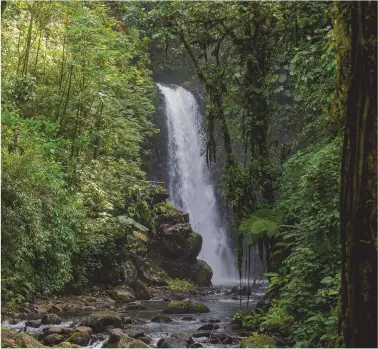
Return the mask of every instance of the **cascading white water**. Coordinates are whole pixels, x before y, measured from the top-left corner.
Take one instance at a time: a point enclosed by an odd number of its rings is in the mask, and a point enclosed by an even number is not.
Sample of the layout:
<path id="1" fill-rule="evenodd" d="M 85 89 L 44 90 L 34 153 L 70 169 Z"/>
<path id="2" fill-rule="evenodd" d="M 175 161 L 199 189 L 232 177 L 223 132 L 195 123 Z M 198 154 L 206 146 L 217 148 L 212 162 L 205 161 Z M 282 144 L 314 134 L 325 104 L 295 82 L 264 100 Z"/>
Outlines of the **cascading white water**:
<path id="1" fill-rule="evenodd" d="M 168 136 L 168 165 L 170 202 L 183 211 L 189 213 L 190 221 L 194 231 L 202 235 L 203 239 L 202 249 L 199 257 L 207 262 L 213 268 L 213 284 L 219 284 L 236 280 L 237 274 L 234 262 L 234 256 L 229 246 L 227 232 L 221 225 L 220 216 L 217 207 L 216 197 L 208 166 L 203 155 L 203 140 L 200 134 L 202 119 L 196 99 L 190 92 L 181 87 L 174 85 L 169 86 L 157 84 L 165 99 L 165 112 L 167 120 Z"/>

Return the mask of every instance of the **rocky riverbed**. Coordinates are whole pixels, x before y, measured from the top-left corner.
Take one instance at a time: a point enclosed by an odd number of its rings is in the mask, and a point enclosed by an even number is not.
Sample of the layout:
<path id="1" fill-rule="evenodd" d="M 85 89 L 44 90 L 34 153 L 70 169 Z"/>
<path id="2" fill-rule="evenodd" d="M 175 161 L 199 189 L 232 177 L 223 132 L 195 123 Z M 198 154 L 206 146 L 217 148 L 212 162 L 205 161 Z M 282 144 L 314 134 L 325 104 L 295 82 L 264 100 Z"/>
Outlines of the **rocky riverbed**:
<path id="1" fill-rule="evenodd" d="M 3 333 L 7 332 L 8 346 L 17 345 L 17 340 L 10 337 L 9 333 L 28 334 L 39 341 L 45 347 L 159 347 L 163 348 L 176 347 L 239 347 L 242 338 L 247 337 L 250 333 L 232 328 L 231 321 L 233 314 L 240 310 L 240 294 L 236 287 L 228 286 L 201 288 L 190 294 L 170 292 L 163 287 L 156 289 L 153 297 L 149 300 L 137 302 L 118 302 L 108 296 L 109 292 L 96 291 L 92 295 L 70 296 L 49 300 L 39 300 L 32 304 L 25 304 L 23 312 L 16 314 L 9 314 L 2 323 Z M 251 291 L 249 307 L 254 307 L 259 299 L 265 294 L 267 287 L 265 281 L 254 285 Z M 246 311 L 247 303 L 246 296 L 242 295 L 241 309 Z M 6 328 L 12 329 L 12 332 L 4 329 Z"/>

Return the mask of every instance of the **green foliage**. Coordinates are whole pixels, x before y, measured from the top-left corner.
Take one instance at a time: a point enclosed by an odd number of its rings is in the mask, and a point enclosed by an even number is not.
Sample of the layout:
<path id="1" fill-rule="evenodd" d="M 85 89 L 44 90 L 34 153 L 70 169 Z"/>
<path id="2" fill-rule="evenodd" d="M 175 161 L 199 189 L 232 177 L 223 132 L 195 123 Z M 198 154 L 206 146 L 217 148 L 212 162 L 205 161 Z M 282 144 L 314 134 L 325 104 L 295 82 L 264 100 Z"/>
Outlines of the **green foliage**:
<path id="1" fill-rule="evenodd" d="M 150 117 L 154 110 L 152 102 L 157 90 L 150 77 L 147 40 L 142 38 L 138 29 L 130 25 L 125 31 L 124 23 L 116 19 L 110 5 L 105 3 L 63 2 L 37 2 L 15 1 L 7 4 L 2 20 L 2 251 L 2 298 L 5 306 L 11 306 L 38 293 L 49 295 L 62 291 L 69 283 L 77 289 L 82 289 L 94 280 L 93 274 L 103 268 L 111 258 L 106 250 L 116 246 L 115 241 L 131 245 L 153 226 L 150 190 L 141 167 L 146 141 L 155 131 L 152 127 Z M 122 222 L 117 216 L 126 217 Z"/>
<path id="2" fill-rule="evenodd" d="M 195 290 L 195 286 L 190 282 L 186 280 L 174 279 L 170 279 L 168 283 L 168 288 L 173 291 L 178 292 L 186 292 L 190 293 Z"/>

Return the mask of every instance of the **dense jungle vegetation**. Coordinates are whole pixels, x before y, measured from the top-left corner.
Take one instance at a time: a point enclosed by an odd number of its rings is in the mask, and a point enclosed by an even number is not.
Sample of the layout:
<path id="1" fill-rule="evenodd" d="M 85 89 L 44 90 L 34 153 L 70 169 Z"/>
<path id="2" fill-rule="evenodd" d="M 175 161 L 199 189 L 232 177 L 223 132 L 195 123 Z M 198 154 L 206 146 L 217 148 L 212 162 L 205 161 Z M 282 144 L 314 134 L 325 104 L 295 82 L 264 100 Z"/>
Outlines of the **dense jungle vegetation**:
<path id="1" fill-rule="evenodd" d="M 154 138 L 158 132 L 153 126 L 152 119 L 158 100 L 152 75 L 173 70 L 185 72 L 183 85 L 203 87 L 207 132 L 206 157 L 208 162 L 220 162 L 224 169 L 219 185 L 234 217 L 233 227 L 237 234 L 237 265 L 241 270 L 242 250 L 257 243 L 266 266 L 270 284 L 265 306 L 247 313 L 235 314 L 233 322 L 261 333 L 281 336 L 293 347 L 377 347 L 376 140 L 377 87 L 376 54 L 376 2 L 41 2 L 7 1 L 2 8 L 2 303 L 10 308 L 37 295 L 50 296 L 64 292 L 77 292 L 89 286 L 98 266 L 98 256 L 119 237 L 130 245 L 137 239 L 147 239 L 145 227 L 154 235 L 154 208 L 150 201 L 154 190 L 147 180 Z"/>

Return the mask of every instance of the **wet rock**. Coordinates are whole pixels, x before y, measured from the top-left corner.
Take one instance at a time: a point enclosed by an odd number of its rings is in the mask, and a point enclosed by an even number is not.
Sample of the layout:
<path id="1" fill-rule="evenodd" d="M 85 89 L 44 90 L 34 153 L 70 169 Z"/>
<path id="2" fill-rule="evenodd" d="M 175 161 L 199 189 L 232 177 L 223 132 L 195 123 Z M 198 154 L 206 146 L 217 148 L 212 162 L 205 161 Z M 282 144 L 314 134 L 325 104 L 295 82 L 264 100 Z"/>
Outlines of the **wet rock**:
<path id="1" fill-rule="evenodd" d="M 201 260 L 197 260 L 197 261 L 193 266 L 193 270 L 191 280 L 198 285 L 203 286 L 211 286 L 211 281 L 213 274 L 213 272 L 211 268 L 205 261 Z"/>
<path id="2" fill-rule="evenodd" d="M 134 318 L 133 320 L 132 318 L 132 323 L 137 325 L 141 325 L 146 324 L 146 321 L 142 319 L 138 318 Z"/>
<path id="3" fill-rule="evenodd" d="M 201 322 L 206 323 L 219 323 L 222 321 L 219 319 L 201 319 Z"/>
<path id="4" fill-rule="evenodd" d="M 1 347 L 18 348 L 44 348 L 44 345 L 31 336 L 28 335 L 24 333 L 15 333 L 14 331 L 3 328 L 1 330 Z"/>
<path id="5" fill-rule="evenodd" d="M 26 326 L 28 327 L 37 328 L 41 326 L 41 321 L 40 319 L 38 320 L 30 320 L 25 323 Z"/>
<path id="6" fill-rule="evenodd" d="M 189 347 L 189 345 L 194 343 L 193 339 L 189 335 L 181 333 L 174 333 L 169 336 L 170 337 L 165 337 L 159 340 L 157 344 L 158 348 L 184 348 Z"/>
<path id="7" fill-rule="evenodd" d="M 190 348 L 201 348 L 204 346 L 202 344 L 198 343 L 192 343 L 194 344 L 190 344 L 189 347 Z"/>
<path id="8" fill-rule="evenodd" d="M 72 333 L 75 331 L 71 328 L 67 328 L 56 326 L 45 326 L 47 327 L 43 328 L 42 333 L 39 334 L 38 338 L 39 340 L 43 340 L 46 337 L 53 334 L 57 334 L 67 337 Z"/>
<path id="9" fill-rule="evenodd" d="M 126 310 L 147 310 L 147 307 L 143 304 L 140 302 L 131 302 L 126 305 Z"/>
<path id="10" fill-rule="evenodd" d="M 219 326 L 218 325 L 209 323 L 209 324 L 202 325 L 198 330 L 199 331 L 204 331 L 209 330 L 213 331 L 219 329 Z"/>
<path id="11" fill-rule="evenodd" d="M 54 346 L 52 347 L 54 348 L 81 348 L 81 346 L 67 342 L 62 342 L 58 344 Z"/>
<path id="12" fill-rule="evenodd" d="M 110 297 L 114 300 L 119 302 L 126 303 L 135 301 L 135 297 L 134 292 L 130 287 L 123 285 L 115 288 L 109 292 Z"/>
<path id="13" fill-rule="evenodd" d="M 80 332 L 89 334 L 89 335 L 93 333 L 91 332 L 93 332 L 91 327 L 85 326 L 79 326 L 75 328 L 75 332 Z"/>
<path id="14" fill-rule="evenodd" d="M 123 326 L 124 320 L 123 316 L 115 312 L 109 311 L 99 311 L 88 316 L 83 324 L 92 328 L 93 332 L 102 332 L 106 331 L 109 327 L 116 328 L 122 328 Z"/>
<path id="15" fill-rule="evenodd" d="M 132 324 L 132 320 L 131 317 L 124 317 L 124 324 Z"/>
<path id="16" fill-rule="evenodd" d="M 211 336 L 212 332 L 213 331 L 202 331 L 200 332 L 194 333 L 191 335 L 195 338 L 205 337 L 209 338 Z"/>
<path id="17" fill-rule="evenodd" d="M 61 317 L 55 314 L 48 314 L 44 315 L 41 321 L 41 323 L 45 325 L 52 324 L 60 324 L 62 321 Z"/>
<path id="18" fill-rule="evenodd" d="M 144 336 L 144 332 L 138 331 L 140 332 L 134 331 L 130 331 L 132 332 L 128 332 L 126 333 L 129 337 L 137 339 L 136 338 L 142 337 Z"/>
<path id="19" fill-rule="evenodd" d="M 152 339 L 150 337 L 146 336 L 142 336 L 140 337 L 137 338 L 146 344 L 149 345 L 152 341 Z"/>
<path id="20" fill-rule="evenodd" d="M 67 342 L 75 344 L 82 346 L 86 346 L 89 344 L 90 338 L 91 338 L 89 333 L 87 332 L 83 332 L 75 331 L 67 340 Z"/>
<path id="21" fill-rule="evenodd" d="M 149 348 L 149 346 L 141 340 L 132 338 L 123 333 L 121 329 L 114 329 L 110 331 L 110 336 L 107 342 L 103 347 L 106 348 Z"/>
<path id="22" fill-rule="evenodd" d="M 60 343 L 61 342 L 63 342 L 65 338 L 64 336 L 56 333 L 52 334 L 51 334 L 45 337 L 42 341 L 43 344 L 49 346 L 53 346 Z"/>
<path id="23" fill-rule="evenodd" d="M 172 322 L 172 319 L 168 316 L 164 314 L 160 314 L 156 315 L 151 318 L 151 322 L 156 322 L 165 323 Z"/>
<path id="24" fill-rule="evenodd" d="M 210 309 L 205 305 L 206 304 L 187 301 L 173 301 L 168 304 L 168 308 L 167 308 L 163 311 L 164 313 L 173 314 L 181 314 L 200 313 L 205 313 L 210 312 Z"/>
<path id="25" fill-rule="evenodd" d="M 226 334 L 222 333 L 213 332 L 210 337 L 209 340 L 210 343 L 213 344 L 225 345 L 226 344 L 232 344 L 233 342 L 233 338 L 230 336 Z"/>
<path id="26" fill-rule="evenodd" d="M 181 320 L 186 321 L 195 321 L 195 318 L 191 316 L 185 316 L 181 318 Z"/>

